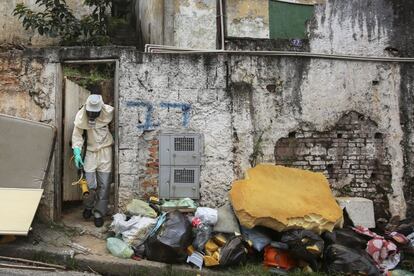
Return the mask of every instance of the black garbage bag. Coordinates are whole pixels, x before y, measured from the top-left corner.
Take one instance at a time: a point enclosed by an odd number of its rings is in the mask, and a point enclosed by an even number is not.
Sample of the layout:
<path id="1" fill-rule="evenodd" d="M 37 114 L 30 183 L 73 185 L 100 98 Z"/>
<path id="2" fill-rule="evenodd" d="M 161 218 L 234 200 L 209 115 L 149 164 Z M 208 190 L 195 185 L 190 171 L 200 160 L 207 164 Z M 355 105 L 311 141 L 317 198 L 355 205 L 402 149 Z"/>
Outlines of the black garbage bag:
<path id="1" fill-rule="evenodd" d="M 341 273 L 355 275 L 363 275 L 374 276 L 381 275 L 380 272 L 366 252 L 346 247 L 342 245 L 337 244 L 333 244 L 328 246 L 325 251 L 324 255 L 324 259 L 323 263 L 324 269 L 328 274 L 336 274 Z"/>
<path id="2" fill-rule="evenodd" d="M 205 224 L 201 224 L 197 227 L 196 232 L 196 236 L 192 244 L 194 248 L 198 251 L 204 251 L 204 247 L 205 245 L 212 236 L 213 228 L 209 225 Z"/>
<path id="3" fill-rule="evenodd" d="M 281 242 L 287 244 L 289 247 L 288 251 L 290 252 L 292 257 L 298 259 L 305 261 L 309 264 L 311 268 L 315 271 L 319 270 L 318 259 L 321 256 L 324 249 L 324 241 L 318 235 L 311 231 L 307 230 L 290 230 L 283 233 L 281 238 Z"/>
<path id="4" fill-rule="evenodd" d="M 145 241 L 145 255 L 150 260 L 168 263 L 173 263 L 184 262 L 187 256 L 187 248 L 192 242 L 192 228 L 190 222 L 183 214 L 178 211 L 171 211 L 166 216 L 166 220 L 156 232 Z"/>
<path id="5" fill-rule="evenodd" d="M 336 229 L 332 232 L 326 232 L 322 234 L 322 238 L 324 239 L 326 245 L 337 244 L 338 244 L 351 248 L 365 250 L 365 249 L 367 245 L 368 239 L 361 235 L 357 233 L 353 230 L 349 228 L 344 228 L 342 229 Z"/>
<path id="6" fill-rule="evenodd" d="M 220 258 L 219 262 L 221 266 L 228 266 L 235 265 L 241 263 L 245 263 L 247 259 L 247 251 L 244 245 L 244 244 L 243 240 L 241 236 L 234 236 L 226 242 L 226 243 L 221 249 L 220 254 Z"/>

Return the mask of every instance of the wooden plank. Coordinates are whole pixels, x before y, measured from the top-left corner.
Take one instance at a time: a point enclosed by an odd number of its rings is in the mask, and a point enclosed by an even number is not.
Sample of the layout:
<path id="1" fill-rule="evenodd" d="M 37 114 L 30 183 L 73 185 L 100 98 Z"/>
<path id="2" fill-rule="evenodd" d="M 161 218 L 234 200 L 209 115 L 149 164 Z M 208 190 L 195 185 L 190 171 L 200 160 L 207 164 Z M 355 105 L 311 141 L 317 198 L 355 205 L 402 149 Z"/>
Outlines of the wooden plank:
<path id="1" fill-rule="evenodd" d="M 90 93 L 89 91 L 73 82 L 68 79 L 65 79 L 64 98 L 63 141 L 63 201 L 72 201 L 81 200 L 81 191 L 79 186 L 72 186 L 72 182 L 76 181 L 79 178 L 76 167 L 71 159 L 73 154 L 70 144 L 74 125 L 74 120 L 77 112 L 85 102 Z"/>
<path id="2" fill-rule="evenodd" d="M 36 265 L 42 265 L 42 266 L 54 268 L 64 270 L 67 268 L 64 266 L 52 264 L 36 261 L 21 258 L 17 258 L 2 256 L 0 256 L 0 260 L 3 260 L 15 262 L 19 262 L 31 264 Z"/>
<path id="3" fill-rule="evenodd" d="M 0 188 L 0 235 L 27 235 L 42 195 L 44 189 L 28 189 L 6 188 Z"/>

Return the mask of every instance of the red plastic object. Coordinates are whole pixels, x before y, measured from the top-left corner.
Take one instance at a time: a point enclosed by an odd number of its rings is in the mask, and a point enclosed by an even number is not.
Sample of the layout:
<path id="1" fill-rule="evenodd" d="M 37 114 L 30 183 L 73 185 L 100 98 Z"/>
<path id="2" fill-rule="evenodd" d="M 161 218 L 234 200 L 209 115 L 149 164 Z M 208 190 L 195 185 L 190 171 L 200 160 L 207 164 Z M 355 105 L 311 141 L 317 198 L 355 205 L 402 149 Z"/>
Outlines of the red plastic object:
<path id="1" fill-rule="evenodd" d="M 295 267 L 297 265 L 296 264 L 295 260 L 291 258 L 288 252 L 273 247 L 269 245 L 265 248 L 264 253 L 264 265 L 267 266 L 281 268 L 286 270 L 290 270 L 290 269 Z"/>
<path id="2" fill-rule="evenodd" d="M 192 220 L 192 226 L 195 228 L 197 228 L 202 222 L 200 218 L 196 217 L 195 216 Z"/>

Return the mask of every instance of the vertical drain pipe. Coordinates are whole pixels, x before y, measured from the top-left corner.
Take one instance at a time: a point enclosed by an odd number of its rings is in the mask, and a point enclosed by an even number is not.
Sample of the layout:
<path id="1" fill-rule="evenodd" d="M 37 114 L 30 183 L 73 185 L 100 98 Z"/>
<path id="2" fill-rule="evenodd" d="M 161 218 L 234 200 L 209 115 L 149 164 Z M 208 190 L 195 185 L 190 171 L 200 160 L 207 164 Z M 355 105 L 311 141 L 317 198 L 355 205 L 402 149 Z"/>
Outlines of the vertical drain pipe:
<path id="1" fill-rule="evenodd" d="M 224 3 L 223 5 L 224 0 L 218 0 L 219 8 L 219 14 L 220 20 L 218 20 L 220 33 L 220 50 L 224 51 L 225 49 L 225 36 L 224 15 Z"/>

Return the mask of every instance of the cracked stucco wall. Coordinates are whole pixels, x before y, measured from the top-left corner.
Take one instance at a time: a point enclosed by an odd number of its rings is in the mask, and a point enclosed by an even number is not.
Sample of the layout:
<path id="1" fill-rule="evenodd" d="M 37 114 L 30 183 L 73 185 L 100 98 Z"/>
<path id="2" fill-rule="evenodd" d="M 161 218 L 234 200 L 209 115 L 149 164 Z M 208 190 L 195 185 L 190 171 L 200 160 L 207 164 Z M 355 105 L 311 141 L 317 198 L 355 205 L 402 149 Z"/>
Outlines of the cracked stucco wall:
<path id="1" fill-rule="evenodd" d="M 56 64 L 48 63 L 45 59 L 39 58 L 35 58 L 25 55 L 20 51 L 13 51 L 11 52 L 0 53 L 0 113 L 55 125 L 55 93 L 57 69 Z M 54 217 L 54 207 L 54 160 L 52 160 L 49 172 L 44 183 L 44 193 L 38 211 L 40 218 L 48 220 Z"/>
<path id="2" fill-rule="evenodd" d="M 263 156 L 257 161 L 275 163 L 275 144 L 305 123 L 317 131 L 325 131 L 332 128 L 345 113 L 355 111 L 378 123 L 378 132 L 383 133 L 385 160 L 390 164 L 392 172 L 392 191 L 388 194 L 390 214 L 405 215 L 405 203 L 402 191 L 404 170 L 402 141 L 403 133 L 400 125 L 399 108 L 400 70 L 397 64 L 281 57 L 268 57 L 237 55 L 226 56 L 198 55 L 154 55 L 143 55 L 142 63 L 128 62 L 121 64 L 120 94 L 120 196 L 122 205 L 134 197 L 157 195 L 157 182 L 149 181 L 148 174 L 155 180 L 158 172 L 155 165 L 149 168 L 148 160 L 154 161 L 153 149 L 160 131 L 171 130 L 196 131 L 204 135 L 205 156 L 201 174 L 201 205 L 218 206 L 227 201 L 227 193 L 233 180 L 242 177 L 245 169 L 249 168 L 254 145 L 263 132 L 261 147 Z M 162 108 L 164 103 L 186 104 L 191 107 L 188 125 L 183 125 L 183 110 Z"/>
<path id="3" fill-rule="evenodd" d="M 202 204 L 213 206 L 222 205 L 226 199 L 226 192 L 232 180 L 232 154 L 230 150 L 232 145 L 231 115 L 229 111 L 230 100 L 225 90 L 226 84 L 226 68 L 223 56 L 211 55 L 189 56 L 157 55 L 144 55 L 142 63 L 128 62 L 121 64 L 120 71 L 120 120 L 119 124 L 120 146 L 120 196 L 121 206 L 126 204 L 132 198 L 157 194 L 157 183 L 149 182 L 148 175 L 158 174 L 147 166 L 153 146 L 153 142 L 162 130 L 189 131 L 195 131 L 203 134 L 205 143 L 203 169 L 201 173 L 201 182 Z M 190 107 L 190 117 L 187 125 L 183 119 L 183 110 L 179 108 L 165 108 L 165 103 L 173 105 L 186 105 Z"/>

